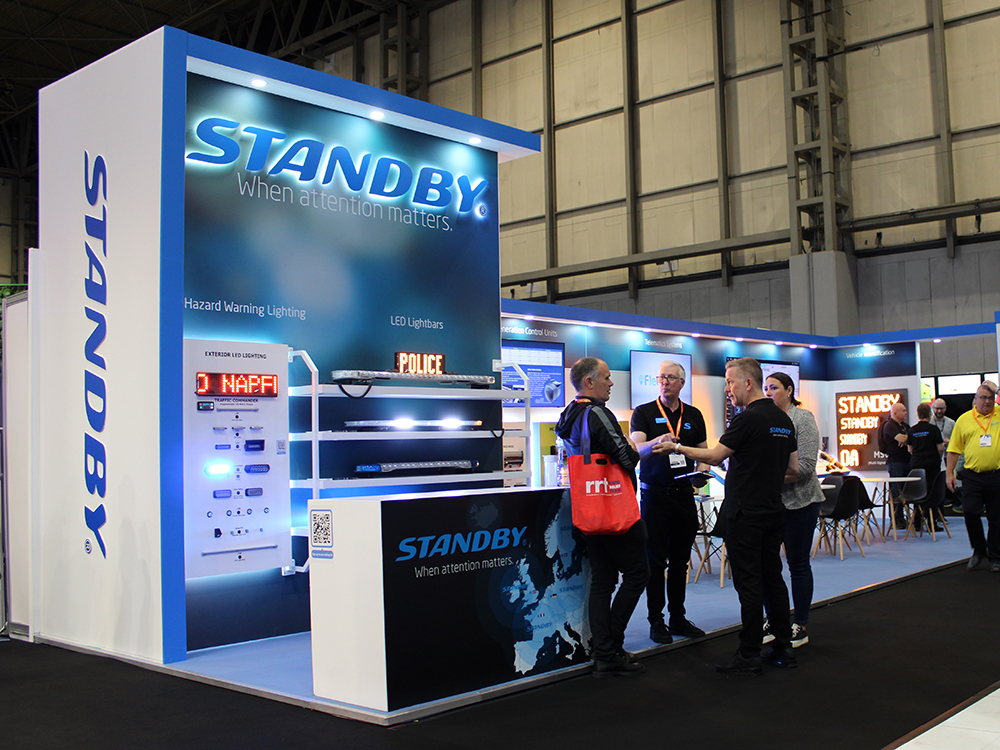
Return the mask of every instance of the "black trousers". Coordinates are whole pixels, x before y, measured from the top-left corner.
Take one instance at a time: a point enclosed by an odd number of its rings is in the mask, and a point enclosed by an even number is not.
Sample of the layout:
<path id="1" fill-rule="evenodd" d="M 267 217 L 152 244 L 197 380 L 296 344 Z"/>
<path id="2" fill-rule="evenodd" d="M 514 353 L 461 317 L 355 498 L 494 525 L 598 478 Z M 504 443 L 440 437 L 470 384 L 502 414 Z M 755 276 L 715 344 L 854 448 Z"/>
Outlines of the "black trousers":
<path id="1" fill-rule="evenodd" d="M 627 533 L 618 535 L 584 535 L 591 572 L 589 603 L 589 617 L 592 639 L 592 656 L 595 660 L 606 661 L 614 659 L 619 650 L 623 649 L 625 630 L 649 578 L 649 568 L 646 548 L 647 536 L 645 523 L 640 519 Z M 622 580 L 615 595 L 620 575 Z"/>
<path id="2" fill-rule="evenodd" d="M 990 562 L 1000 562 L 1000 472 L 981 475 L 966 469 L 961 472 L 962 488 L 962 508 L 970 545 L 975 552 L 986 554 Z M 988 525 L 988 534 L 984 535 L 982 517 L 985 508 Z"/>
<path id="3" fill-rule="evenodd" d="M 739 509 L 734 517 L 729 518 L 725 539 L 726 549 L 741 607 L 740 651 L 744 656 L 752 657 L 760 654 L 763 632 L 764 611 L 762 591 L 766 590 L 769 604 L 775 616 L 769 621 L 776 647 L 789 647 L 791 638 L 788 591 L 782 576 L 782 564 L 780 555 L 784 526 L 784 509 L 777 512 L 747 515 Z"/>
<path id="4" fill-rule="evenodd" d="M 646 523 L 649 537 L 648 548 L 650 575 L 646 589 L 649 623 L 656 623 L 663 620 L 664 606 L 668 607 L 670 619 L 678 620 L 684 619 L 687 570 L 699 525 L 695 500 L 690 489 L 686 492 L 671 492 L 667 489 L 644 485 L 641 494 L 641 514 Z M 664 572 L 668 578 L 664 586 Z"/>

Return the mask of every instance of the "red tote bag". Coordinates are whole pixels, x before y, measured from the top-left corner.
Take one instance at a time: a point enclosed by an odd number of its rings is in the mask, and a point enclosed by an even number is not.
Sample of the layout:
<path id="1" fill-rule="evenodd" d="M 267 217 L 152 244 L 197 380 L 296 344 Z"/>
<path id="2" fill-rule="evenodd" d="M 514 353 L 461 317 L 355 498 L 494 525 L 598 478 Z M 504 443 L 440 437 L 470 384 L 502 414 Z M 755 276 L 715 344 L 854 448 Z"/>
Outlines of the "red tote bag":
<path id="1" fill-rule="evenodd" d="M 587 407 L 583 415 L 583 424 L 581 442 L 582 454 L 570 456 L 568 461 L 573 525 L 585 534 L 624 534 L 641 518 L 635 492 L 630 476 L 620 465 L 611 461 L 610 457 L 604 454 L 591 454 L 590 447 L 589 414 L 592 407 Z M 597 411 L 598 416 L 607 421 L 604 413 Z M 608 429 L 614 429 L 608 424 Z"/>

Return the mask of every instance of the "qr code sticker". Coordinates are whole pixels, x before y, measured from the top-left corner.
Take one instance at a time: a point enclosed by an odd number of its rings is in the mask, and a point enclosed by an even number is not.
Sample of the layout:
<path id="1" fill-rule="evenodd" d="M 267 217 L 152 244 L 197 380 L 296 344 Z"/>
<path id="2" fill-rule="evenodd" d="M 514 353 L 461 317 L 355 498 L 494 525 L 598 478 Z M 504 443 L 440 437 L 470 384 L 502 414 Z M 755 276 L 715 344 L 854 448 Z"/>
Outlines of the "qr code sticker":
<path id="1" fill-rule="evenodd" d="M 311 542 L 312 546 L 323 546 L 328 547 L 332 546 L 332 511 L 328 510 L 311 511 Z"/>

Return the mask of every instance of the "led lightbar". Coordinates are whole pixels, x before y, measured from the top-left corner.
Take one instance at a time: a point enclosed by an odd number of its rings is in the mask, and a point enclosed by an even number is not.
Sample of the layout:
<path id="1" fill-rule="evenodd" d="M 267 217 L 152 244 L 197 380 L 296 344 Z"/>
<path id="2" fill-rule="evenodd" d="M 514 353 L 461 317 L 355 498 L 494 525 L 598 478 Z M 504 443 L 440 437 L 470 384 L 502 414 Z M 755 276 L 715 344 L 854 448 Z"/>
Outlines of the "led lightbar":
<path id="1" fill-rule="evenodd" d="M 392 420 L 361 420 L 345 421 L 345 426 L 350 429 L 363 429 L 386 430 L 394 429 L 405 430 L 420 428 L 436 428 L 452 430 L 457 430 L 465 428 L 472 428 L 482 426 L 482 420 L 441 419 L 437 420 L 417 420 L 401 418 Z"/>
<path id="2" fill-rule="evenodd" d="M 411 471 L 415 470 L 426 471 L 454 470 L 463 471 L 471 471 L 478 467 L 479 462 L 470 460 L 453 460 L 449 461 L 436 461 L 362 464 L 356 466 L 356 473 L 360 475 L 365 474 L 385 474 L 397 471 Z"/>
<path id="3" fill-rule="evenodd" d="M 402 373 L 395 371 L 356 370 L 333 370 L 331 374 L 331 384 L 352 384 L 367 385 L 377 380 L 412 382 L 426 382 L 446 384 L 462 384 L 477 387 L 486 387 L 492 385 L 496 382 L 494 376 L 449 374 Z"/>

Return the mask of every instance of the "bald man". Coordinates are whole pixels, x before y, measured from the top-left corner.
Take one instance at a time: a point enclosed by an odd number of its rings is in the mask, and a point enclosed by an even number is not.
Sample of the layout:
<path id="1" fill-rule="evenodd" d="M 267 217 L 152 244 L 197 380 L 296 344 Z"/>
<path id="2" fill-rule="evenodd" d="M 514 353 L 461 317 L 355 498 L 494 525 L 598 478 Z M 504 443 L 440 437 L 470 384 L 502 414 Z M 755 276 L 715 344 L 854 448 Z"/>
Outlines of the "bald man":
<path id="1" fill-rule="evenodd" d="M 910 455 L 907 445 L 910 428 L 907 422 L 907 410 L 905 405 L 897 401 L 891 408 L 890 417 L 882 427 L 883 433 L 883 439 L 888 448 L 887 455 L 887 470 L 890 477 L 904 477 L 908 475 L 910 470 Z M 895 526 L 905 528 L 906 524 L 901 505 L 896 507 Z M 898 497 L 902 490 L 902 483 L 890 483 L 890 490 L 894 499 Z"/>

